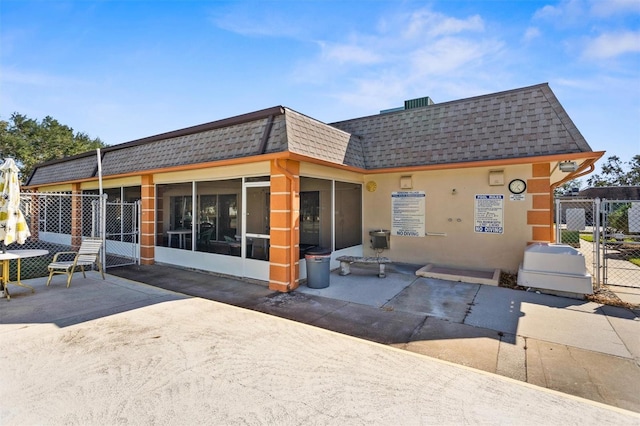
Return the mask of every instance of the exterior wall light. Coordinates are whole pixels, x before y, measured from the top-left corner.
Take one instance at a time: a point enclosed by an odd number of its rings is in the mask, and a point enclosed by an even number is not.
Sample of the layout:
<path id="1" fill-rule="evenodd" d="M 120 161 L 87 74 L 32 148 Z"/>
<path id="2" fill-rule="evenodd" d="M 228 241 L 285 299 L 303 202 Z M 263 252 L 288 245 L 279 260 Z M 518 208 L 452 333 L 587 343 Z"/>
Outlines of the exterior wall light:
<path id="1" fill-rule="evenodd" d="M 400 179 L 400 188 L 403 189 L 412 189 L 413 186 L 412 181 L 412 176 L 401 176 Z"/>
<path id="2" fill-rule="evenodd" d="M 578 166 L 576 162 L 574 161 L 564 161 L 559 164 L 559 167 L 560 171 L 565 172 L 573 172 L 577 170 Z"/>

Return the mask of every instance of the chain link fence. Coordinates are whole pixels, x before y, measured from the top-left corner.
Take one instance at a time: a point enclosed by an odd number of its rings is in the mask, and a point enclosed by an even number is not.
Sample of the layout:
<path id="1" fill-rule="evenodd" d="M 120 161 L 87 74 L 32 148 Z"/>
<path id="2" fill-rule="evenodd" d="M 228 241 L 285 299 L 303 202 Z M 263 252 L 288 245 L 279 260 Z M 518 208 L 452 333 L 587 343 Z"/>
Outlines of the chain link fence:
<path id="1" fill-rule="evenodd" d="M 597 255 L 598 249 L 595 243 L 594 236 L 598 227 L 597 206 L 593 199 L 564 199 L 560 200 L 559 207 L 556 211 L 556 242 L 574 247 L 580 251 L 585 258 L 585 264 L 594 281 L 593 284 L 597 285 L 597 277 L 599 268 Z"/>
<path id="2" fill-rule="evenodd" d="M 141 224 L 140 207 L 140 201 L 135 202 L 107 202 L 105 206 L 106 211 L 105 216 L 105 235 L 106 259 L 105 263 L 106 267 L 122 266 L 139 263 L 139 232 Z"/>
<path id="3" fill-rule="evenodd" d="M 601 206 L 601 211 L 603 219 L 601 237 L 603 258 L 603 283 L 609 285 L 640 288 L 640 201 L 633 201 L 603 200 Z"/>
<path id="4" fill-rule="evenodd" d="M 83 237 L 102 237 L 104 228 L 105 248 L 103 255 L 103 264 L 107 267 L 136 263 L 139 257 L 138 235 L 139 225 L 139 210 L 136 203 L 104 203 L 99 195 L 89 194 L 55 193 L 21 192 L 20 206 L 28 225 L 31 235 L 24 244 L 13 243 L 5 247 L 9 250 L 47 250 L 49 255 L 21 259 L 21 280 L 46 276 L 48 272 L 47 266 L 57 252 L 76 251 Z M 15 282 L 17 278 L 17 262 L 11 262 L 9 280 Z M 101 211 L 105 211 L 104 218 Z"/>
<path id="5" fill-rule="evenodd" d="M 640 288 L 640 201 L 631 201 L 588 199 L 560 199 L 556 211 L 556 241 L 576 248 L 584 255 L 587 268 L 593 277 L 596 288 L 601 285 L 609 285 Z"/>

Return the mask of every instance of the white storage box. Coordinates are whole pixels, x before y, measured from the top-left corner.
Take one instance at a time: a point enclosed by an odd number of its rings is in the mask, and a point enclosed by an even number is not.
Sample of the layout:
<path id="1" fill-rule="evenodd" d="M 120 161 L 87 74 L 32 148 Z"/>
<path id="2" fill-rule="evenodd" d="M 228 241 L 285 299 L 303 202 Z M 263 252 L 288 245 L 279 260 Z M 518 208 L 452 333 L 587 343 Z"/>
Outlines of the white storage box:
<path id="1" fill-rule="evenodd" d="M 593 294 L 592 277 L 587 271 L 584 255 L 570 245 L 554 244 L 533 244 L 525 249 L 523 261 L 518 271 L 518 285 L 540 289 L 547 289 L 565 293 L 574 293 L 580 295 Z"/>

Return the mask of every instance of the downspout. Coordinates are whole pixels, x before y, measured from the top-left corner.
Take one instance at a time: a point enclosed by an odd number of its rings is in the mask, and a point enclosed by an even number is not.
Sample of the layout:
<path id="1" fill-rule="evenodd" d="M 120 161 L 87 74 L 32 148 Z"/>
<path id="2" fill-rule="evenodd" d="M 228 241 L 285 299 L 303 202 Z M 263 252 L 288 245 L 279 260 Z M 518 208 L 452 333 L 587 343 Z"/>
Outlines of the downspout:
<path id="1" fill-rule="evenodd" d="M 557 187 L 571 180 L 576 179 L 591 173 L 596 169 L 594 164 L 598 159 L 589 159 L 588 170 L 584 170 L 578 173 L 570 174 L 563 179 L 555 183 L 550 186 L 550 194 L 551 200 L 555 200 L 554 192 Z M 551 208 L 549 216 L 549 223 L 552 224 L 554 223 L 554 216 L 555 208 Z M 558 243 L 556 237 L 555 239 L 556 232 L 550 231 L 550 241 Z M 553 207 L 556 203 L 552 203 Z"/>
<path id="2" fill-rule="evenodd" d="M 296 197 L 295 184 L 296 180 L 294 175 L 278 164 L 280 158 L 274 160 L 274 167 L 285 176 L 290 183 L 290 214 L 291 218 L 290 229 L 290 239 L 289 243 L 290 247 L 290 257 L 289 261 L 290 265 L 290 271 L 289 278 L 290 282 L 287 286 L 287 290 L 292 290 L 292 285 L 294 285 L 296 280 L 296 273 L 295 264 L 298 260 L 298 256 L 295 251 L 295 223 L 296 219 L 294 213 L 293 207 L 295 203 L 295 195 Z"/>

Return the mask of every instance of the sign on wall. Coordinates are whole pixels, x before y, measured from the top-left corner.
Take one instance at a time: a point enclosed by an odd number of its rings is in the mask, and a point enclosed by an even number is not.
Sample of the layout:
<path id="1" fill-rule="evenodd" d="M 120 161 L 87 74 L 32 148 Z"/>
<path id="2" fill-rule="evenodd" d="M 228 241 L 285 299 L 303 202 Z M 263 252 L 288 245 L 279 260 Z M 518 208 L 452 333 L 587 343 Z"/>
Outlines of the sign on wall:
<path id="1" fill-rule="evenodd" d="M 479 195 L 475 195 L 475 203 L 474 220 L 475 222 L 474 231 L 478 233 L 504 234 L 504 195 L 500 194 L 481 194 Z"/>
<path id="2" fill-rule="evenodd" d="M 425 234 L 425 201 L 426 197 L 424 191 L 408 191 L 404 192 L 392 192 L 392 225 L 391 234 L 397 236 L 423 237 Z"/>

